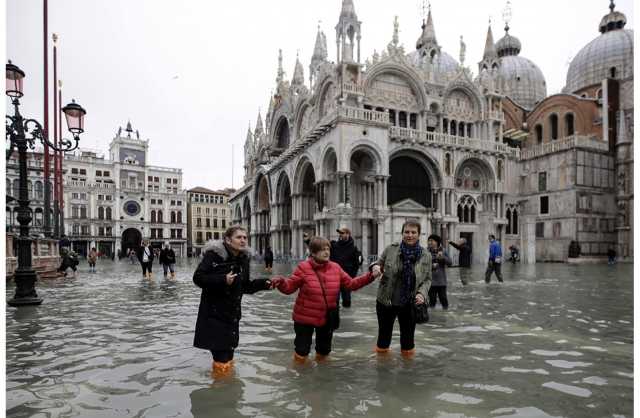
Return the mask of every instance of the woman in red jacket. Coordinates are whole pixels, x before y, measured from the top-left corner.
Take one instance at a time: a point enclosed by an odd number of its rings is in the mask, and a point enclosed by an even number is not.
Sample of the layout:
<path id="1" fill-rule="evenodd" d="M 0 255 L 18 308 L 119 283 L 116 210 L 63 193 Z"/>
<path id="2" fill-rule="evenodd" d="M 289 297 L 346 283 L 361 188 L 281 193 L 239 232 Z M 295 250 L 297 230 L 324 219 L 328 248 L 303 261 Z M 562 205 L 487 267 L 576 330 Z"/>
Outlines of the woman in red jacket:
<path id="1" fill-rule="evenodd" d="M 290 278 L 277 277 L 272 279 L 272 285 L 284 294 L 291 294 L 299 290 L 293 311 L 294 328 L 296 335 L 294 343 L 295 348 L 294 359 L 299 362 L 305 361 L 310 351 L 314 330 L 316 334 L 316 360 L 323 360 L 330 353 L 333 331 L 332 325 L 327 323 L 327 311 L 337 308 L 337 299 L 341 287 L 350 290 L 354 291 L 371 283 L 380 275 L 380 270 L 376 269 L 353 279 L 336 263 L 329 260 L 330 254 L 330 243 L 327 239 L 320 237 L 315 237 L 310 240 L 309 247 L 311 255 L 308 259 L 300 263 Z"/>

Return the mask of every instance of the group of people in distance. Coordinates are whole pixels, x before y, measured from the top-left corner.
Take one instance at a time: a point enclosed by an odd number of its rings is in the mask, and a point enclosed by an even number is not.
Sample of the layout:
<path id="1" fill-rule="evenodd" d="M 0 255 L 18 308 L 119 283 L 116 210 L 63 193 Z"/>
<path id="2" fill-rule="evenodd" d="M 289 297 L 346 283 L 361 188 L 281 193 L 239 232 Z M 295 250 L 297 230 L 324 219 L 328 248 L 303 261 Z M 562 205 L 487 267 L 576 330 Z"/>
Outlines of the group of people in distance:
<path id="1" fill-rule="evenodd" d="M 385 248 L 381 256 L 361 276 L 353 277 L 359 266 L 358 260 L 352 275 L 331 259 L 332 243 L 322 237 L 310 237 L 308 241 L 309 257 L 298 265 L 290 277 L 275 276 L 269 279 L 251 279 L 249 271 L 250 257 L 246 230 L 238 224 L 228 228 L 221 241 L 210 241 L 204 249 L 204 256 L 194 274 L 193 280 L 202 290 L 195 331 L 194 346 L 211 352 L 213 358 L 212 377 L 227 376 L 232 369 L 234 353 L 239 341 L 239 324 L 242 294 L 275 289 L 286 295 L 298 292 L 292 315 L 295 334 L 294 344 L 294 361 L 304 364 L 310 352 L 314 332 L 316 360 L 322 362 L 331 351 L 333 333 L 337 326 L 337 309 L 341 290 L 355 291 L 379 279 L 376 303 L 378 333 L 375 351 L 381 354 L 389 352 L 394 324 L 398 320 L 400 327 L 400 344 L 403 357 L 410 358 L 414 355 L 415 311 L 417 306 L 427 303 L 428 296 L 435 306 L 435 298 L 440 297 L 441 303 L 446 304 L 446 293 L 436 287 L 434 295 L 429 295 L 434 267 L 446 279 L 443 267 L 452 262 L 442 249 L 440 237 L 429 236 L 429 248 L 423 248 L 419 242 L 421 227 L 418 221 L 408 220 L 402 227 L 402 240 Z M 340 228 L 342 238 L 332 246 L 346 245 L 350 237 L 349 230 Z M 349 300 L 343 293 L 343 305 Z"/>
<path id="2" fill-rule="evenodd" d="M 152 248 L 148 240 L 145 240 L 137 250 L 131 249 L 129 256 L 130 258 L 135 256 L 141 265 L 143 277 L 149 280 L 153 279 L 152 267 L 155 256 L 154 248 Z M 170 279 L 175 280 L 175 270 L 176 256 L 174 251 L 171 247 L 169 241 L 165 241 L 163 248 L 159 251 L 159 261 L 163 268 L 164 277 L 167 278 L 170 272 Z"/>

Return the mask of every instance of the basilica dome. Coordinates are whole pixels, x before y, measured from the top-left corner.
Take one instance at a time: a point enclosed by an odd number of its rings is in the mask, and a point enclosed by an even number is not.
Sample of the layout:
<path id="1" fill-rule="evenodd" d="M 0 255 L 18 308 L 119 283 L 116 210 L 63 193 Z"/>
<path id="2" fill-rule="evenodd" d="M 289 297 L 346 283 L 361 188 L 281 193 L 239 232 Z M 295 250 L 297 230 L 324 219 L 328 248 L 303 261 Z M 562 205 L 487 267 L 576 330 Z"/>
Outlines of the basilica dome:
<path id="1" fill-rule="evenodd" d="M 416 67 L 428 71 L 432 71 L 436 80 L 449 78 L 454 76 L 457 72 L 459 68 L 458 62 L 449 54 L 441 50 L 432 57 L 420 50 L 416 50 L 408 54 L 407 57 L 408 61 Z"/>
<path id="2" fill-rule="evenodd" d="M 606 78 L 624 79 L 633 76 L 633 42 L 633 31 L 624 29 L 626 18 L 621 12 L 614 11 L 611 6 L 611 12 L 601 20 L 599 28 L 601 34 L 581 49 L 571 62 L 567 74 L 565 92 L 570 93 L 575 93 L 582 89 L 599 83 Z"/>
<path id="3" fill-rule="evenodd" d="M 519 55 L 521 48 L 521 43 L 518 38 L 509 35 L 507 27 L 507 34 L 495 44 L 500 63 L 496 71 L 496 75 L 495 80 L 498 91 L 516 102 L 525 108 L 532 109 L 535 105 L 546 97 L 546 82 L 543 74 L 537 65 L 530 60 Z"/>

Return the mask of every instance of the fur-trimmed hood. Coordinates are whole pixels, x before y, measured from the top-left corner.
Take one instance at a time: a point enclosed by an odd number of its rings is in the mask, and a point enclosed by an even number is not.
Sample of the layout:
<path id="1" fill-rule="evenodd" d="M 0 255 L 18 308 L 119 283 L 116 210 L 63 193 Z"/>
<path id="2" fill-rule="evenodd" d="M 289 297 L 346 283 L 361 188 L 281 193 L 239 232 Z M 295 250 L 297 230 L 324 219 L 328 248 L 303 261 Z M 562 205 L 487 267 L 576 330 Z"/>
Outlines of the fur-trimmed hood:
<path id="1" fill-rule="evenodd" d="M 224 244 L 224 240 L 211 240 L 207 241 L 203 247 L 203 253 L 208 253 L 206 252 L 212 251 L 219 255 L 223 259 L 225 260 L 230 257 L 230 255 L 227 249 Z M 252 257 L 253 253 L 250 247 L 248 247 L 241 251 L 241 255 L 242 253 L 248 257 Z"/>

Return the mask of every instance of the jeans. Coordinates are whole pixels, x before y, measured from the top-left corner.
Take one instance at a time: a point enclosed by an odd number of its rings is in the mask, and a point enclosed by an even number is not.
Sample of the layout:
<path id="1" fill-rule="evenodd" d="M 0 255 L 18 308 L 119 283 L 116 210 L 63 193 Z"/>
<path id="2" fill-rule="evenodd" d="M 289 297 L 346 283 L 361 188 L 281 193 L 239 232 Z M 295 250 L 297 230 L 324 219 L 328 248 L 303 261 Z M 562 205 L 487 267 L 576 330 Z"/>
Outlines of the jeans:
<path id="1" fill-rule="evenodd" d="M 172 273 L 174 273 L 175 269 L 175 263 L 171 263 L 169 264 L 163 264 L 163 269 L 165 277 L 166 276 L 169 270 Z"/>
<path id="2" fill-rule="evenodd" d="M 331 351 L 331 347 L 333 332 L 327 325 L 320 327 L 294 322 L 294 329 L 296 336 L 294 341 L 295 351 L 299 356 L 307 356 L 310 352 L 314 330 L 316 334 L 316 340 L 315 349 L 316 353 L 323 355 L 328 355 Z"/>
<path id="3" fill-rule="evenodd" d="M 490 260 L 485 274 L 485 282 L 488 283 L 490 282 L 492 273 L 495 272 L 497 278 L 499 282 L 503 282 L 503 278 L 501 272 L 501 263 L 496 263 Z"/>
<path id="4" fill-rule="evenodd" d="M 377 346 L 384 349 L 390 346 L 394 324 L 397 316 L 400 327 L 400 342 L 402 350 L 410 350 L 414 348 L 415 320 L 413 312 L 413 303 L 409 303 L 403 306 L 387 306 L 376 301 L 376 310 L 378 321 L 379 330 L 378 331 Z"/>

